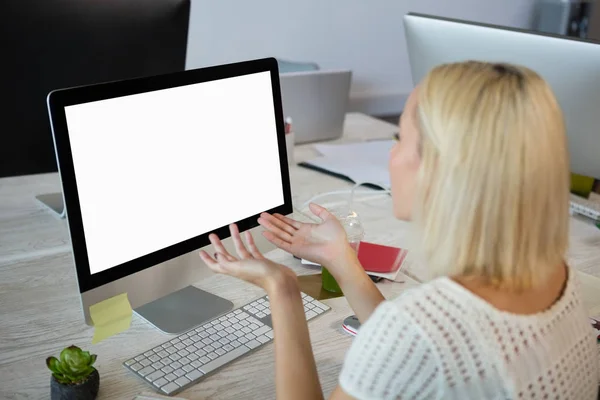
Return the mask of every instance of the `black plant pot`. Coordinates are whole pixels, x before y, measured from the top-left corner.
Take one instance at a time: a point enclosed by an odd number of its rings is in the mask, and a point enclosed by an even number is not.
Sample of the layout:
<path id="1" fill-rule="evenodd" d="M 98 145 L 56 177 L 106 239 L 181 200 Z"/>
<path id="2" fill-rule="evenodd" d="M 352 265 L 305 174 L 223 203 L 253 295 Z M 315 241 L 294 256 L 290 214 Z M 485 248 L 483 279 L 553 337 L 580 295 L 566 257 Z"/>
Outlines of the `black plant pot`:
<path id="1" fill-rule="evenodd" d="M 89 376 L 87 380 L 78 384 L 69 385 L 60 383 L 51 375 L 51 400 L 95 400 L 98 394 L 100 379 L 98 371 L 94 370 Z"/>

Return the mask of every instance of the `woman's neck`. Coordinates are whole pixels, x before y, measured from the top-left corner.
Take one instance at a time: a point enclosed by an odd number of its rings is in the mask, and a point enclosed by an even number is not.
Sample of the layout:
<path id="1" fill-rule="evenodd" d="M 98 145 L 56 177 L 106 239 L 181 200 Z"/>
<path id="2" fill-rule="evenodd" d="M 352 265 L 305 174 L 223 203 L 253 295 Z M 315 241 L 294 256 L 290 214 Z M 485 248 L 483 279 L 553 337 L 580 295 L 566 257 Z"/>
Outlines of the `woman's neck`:
<path id="1" fill-rule="evenodd" d="M 563 264 L 555 267 L 547 282 L 539 287 L 519 292 L 509 290 L 495 287 L 486 282 L 482 279 L 471 277 L 459 277 L 453 278 L 454 281 L 492 305 L 499 310 L 524 315 L 539 313 L 548 309 L 561 298 L 568 279 L 568 274 L 567 267 Z"/>

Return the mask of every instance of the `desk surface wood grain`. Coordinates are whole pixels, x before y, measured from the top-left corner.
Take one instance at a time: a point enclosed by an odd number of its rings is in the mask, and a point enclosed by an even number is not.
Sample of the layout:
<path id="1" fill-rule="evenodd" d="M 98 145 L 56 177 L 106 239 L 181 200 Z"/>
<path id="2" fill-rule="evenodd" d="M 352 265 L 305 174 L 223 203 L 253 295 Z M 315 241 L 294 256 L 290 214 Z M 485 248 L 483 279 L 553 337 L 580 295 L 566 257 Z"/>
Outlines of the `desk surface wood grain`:
<path id="1" fill-rule="evenodd" d="M 131 329 L 95 345 L 90 344 L 94 329 L 84 325 L 66 222 L 55 217 L 35 200 L 35 195 L 61 190 L 57 174 L 40 175 L 0 179 L 0 399 L 48 399 L 50 375 L 45 366 L 45 358 L 72 344 L 86 348 L 98 355 L 97 367 L 101 377 L 99 399 L 129 399 L 150 388 L 123 368 L 120 363 L 169 339 L 134 314 Z M 186 399 L 267 399 L 275 397 L 273 343 L 240 359 L 180 394 Z M 353 313 L 344 298 L 324 300 L 333 309 L 309 323 L 311 338 L 322 386 L 327 395 L 336 386 L 343 359 L 352 339 L 341 330 L 342 319 Z M 392 219 L 390 197 L 381 193 L 360 191 L 354 206 L 364 223 L 367 241 L 410 248 L 410 224 Z M 575 268 L 600 277 L 600 230 L 578 220 L 573 220 L 569 261 Z M 290 173 L 296 207 L 321 192 L 350 189 L 349 183 L 305 169 L 292 167 Z M 264 294 L 260 289 L 225 276 L 212 275 L 194 285 L 229 299 L 239 306 Z M 388 138 L 396 130 L 395 126 L 358 114 L 348 114 L 344 137 L 336 142 Z M 387 298 L 393 298 L 407 288 L 416 286 L 425 275 L 418 265 L 410 264 L 408 268 L 404 283 L 383 282 L 378 285 Z M 582 274 L 586 301 L 590 313 L 600 314 L 600 279 Z M 274 249 L 267 256 L 292 268 L 299 274 L 317 273 L 313 267 L 304 266 L 288 254 Z M 305 160 L 318 155 L 311 145 L 303 145 L 295 149 L 295 161 Z M 347 199 L 346 195 L 336 195 L 319 200 L 325 206 L 343 205 Z M 263 241 L 260 246 L 266 252 L 273 248 Z"/>

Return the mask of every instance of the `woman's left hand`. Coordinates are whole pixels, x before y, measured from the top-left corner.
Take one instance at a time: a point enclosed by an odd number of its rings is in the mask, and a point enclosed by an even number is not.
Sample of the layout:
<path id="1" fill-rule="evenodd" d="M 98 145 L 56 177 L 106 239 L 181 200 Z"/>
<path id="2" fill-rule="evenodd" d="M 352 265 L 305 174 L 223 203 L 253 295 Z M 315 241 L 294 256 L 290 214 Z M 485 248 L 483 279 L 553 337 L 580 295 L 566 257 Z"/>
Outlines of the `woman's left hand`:
<path id="1" fill-rule="evenodd" d="M 214 259 L 204 250 L 200 251 L 200 258 L 215 272 L 230 275 L 256 285 L 262 288 L 268 292 L 282 280 L 291 278 L 296 279 L 295 273 L 288 268 L 282 265 L 269 260 L 264 257 L 257 248 L 249 231 L 245 232 L 247 247 L 243 242 L 237 225 L 231 224 L 229 227 L 238 258 L 231 255 L 225 248 L 216 234 L 209 235 L 209 239 L 215 250 Z"/>

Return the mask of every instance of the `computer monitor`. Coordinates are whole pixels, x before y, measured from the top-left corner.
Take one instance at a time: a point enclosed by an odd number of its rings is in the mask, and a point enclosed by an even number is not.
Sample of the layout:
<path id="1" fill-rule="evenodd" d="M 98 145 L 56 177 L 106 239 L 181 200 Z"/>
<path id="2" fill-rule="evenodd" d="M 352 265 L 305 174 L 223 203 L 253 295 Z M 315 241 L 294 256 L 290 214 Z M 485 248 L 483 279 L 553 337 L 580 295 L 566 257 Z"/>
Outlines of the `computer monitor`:
<path id="1" fill-rule="evenodd" d="M 550 84 L 564 113 L 570 154 L 571 172 L 600 179 L 600 44 L 596 42 L 516 29 L 449 19 L 413 13 L 409 13 L 404 18 L 404 23 L 413 82 L 418 83 L 432 68 L 440 64 L 470 60 L 513 63 L 528 67 L 536 71 Z"/>
<path id="2" fill-rule="evenodd" d="M 124 292 L 136 312 L 164 332 L 180 333 L 232 308 L 232 302 L 189 285 L 212 273 L 192 251 L 209 244 L 208 235 L 213 231 L 222 238 L 229 237 L 228 223 L 237 223 L 241 231 L 256 227 L 260 212 L 292 213 L 292 206 L 277 64 L 275 59 L 263 59 L 170 74 L 53 91 L 48 96 L 48 106 L 67 213 L 67 218 L 85 321 L 90 324 L 89 306 Z"/>
<path id="3" fill-rule="evenodd" d="M 58 171 L 46 107 L 46 95 L 55 89 L 183 71 L 185 69 L 190 9 L 190 0 L 120 0 L 98 1 L 76 0 L 2 0 L 0 7 L 3 31 L 0 91 L 2 98 L 2 137 L 0 147 L 0 177 L 53 172 Z M 60 196 L 54 196 L 56 201 L 61 201 Z"/>

